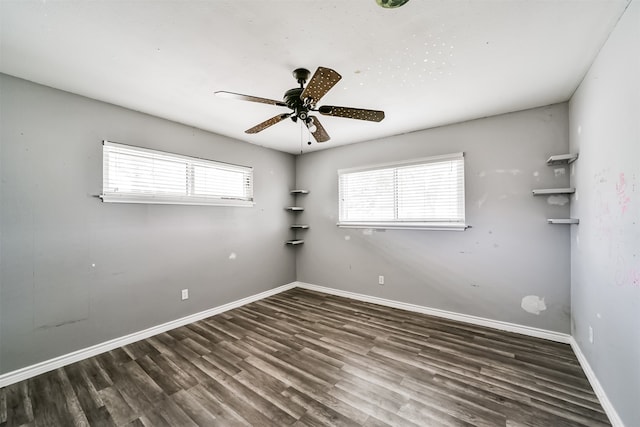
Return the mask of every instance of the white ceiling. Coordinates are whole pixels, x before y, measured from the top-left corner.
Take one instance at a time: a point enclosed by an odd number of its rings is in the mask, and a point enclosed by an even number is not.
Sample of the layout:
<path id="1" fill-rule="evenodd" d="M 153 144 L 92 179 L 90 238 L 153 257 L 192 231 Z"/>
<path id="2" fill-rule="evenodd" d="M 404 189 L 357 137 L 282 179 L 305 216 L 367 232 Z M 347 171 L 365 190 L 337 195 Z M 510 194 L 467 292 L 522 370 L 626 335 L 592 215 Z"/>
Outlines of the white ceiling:
<path id="1" fill-rule="evenodd" d="M 117 1 L 0 1 L 0 72 L 253 143 L 292 153 L 315 150 L 565 101 L 570 97 L 625 8 L 629 0 L 412 0 L 399 9 L 383 9 L 373 0 L 303 0 Z M 387 118 L 378 123 L 324 116 L 320 118 L 332 140 L 309 146 L 299 124 L 287 120 L 252 136 L 243 131 L 287 109 L 283 107 L 218 98 L 212 92 L 222 90 L 280 100 L 286 90 L 298 86 L 291 73 L 298 66 L 314 71 L 319 65 L 337 70 L 344 78 L 318 103 L 385 110 Z"/>

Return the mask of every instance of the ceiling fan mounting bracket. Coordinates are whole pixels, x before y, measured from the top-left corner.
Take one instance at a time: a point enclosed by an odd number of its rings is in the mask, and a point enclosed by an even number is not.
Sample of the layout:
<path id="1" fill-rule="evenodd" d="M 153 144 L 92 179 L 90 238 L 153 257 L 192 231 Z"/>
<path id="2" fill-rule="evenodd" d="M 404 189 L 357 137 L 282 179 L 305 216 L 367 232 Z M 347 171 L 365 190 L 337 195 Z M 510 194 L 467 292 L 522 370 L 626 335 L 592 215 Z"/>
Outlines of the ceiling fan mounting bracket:
<path id="1" fill-rule="evenodd" d="M 310 74 L 310 70 L 303 68 L 297 68 L 292 73 L 294 77 L 300 85 L 301 87 L 302 88 L 309 78 Z"/>

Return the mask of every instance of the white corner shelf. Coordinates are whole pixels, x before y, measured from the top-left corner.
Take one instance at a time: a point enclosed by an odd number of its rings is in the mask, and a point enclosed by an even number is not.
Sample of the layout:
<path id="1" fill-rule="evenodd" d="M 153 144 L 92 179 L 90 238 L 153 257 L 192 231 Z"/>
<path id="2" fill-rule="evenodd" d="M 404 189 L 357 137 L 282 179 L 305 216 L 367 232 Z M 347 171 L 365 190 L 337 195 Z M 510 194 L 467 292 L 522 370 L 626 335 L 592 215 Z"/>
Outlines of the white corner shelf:
<path id="1" fill-rule="evenodd" d="M 547 219 L 548 224 L 579 224 L 579 219 L 575 218 L 561 218 L 559 219 Z"/>
<path id="2" fill-rule="evenodd" d="M 569 154 L 552 155 L 546 162 L 547 166 L 562 165 L 567 165 L 572 163 L 578 159 L 578 153 L 567 153 Z M 552 195 L 567 195 L 575 193 L 575 188 L 571 187 L 565 188 L 556 188 L 536 189 L 532 190 L 533 196 Z M 579 219 L 575 218 L 547 218 L 547 224 L 579 224 Z"/>
<path id="3" fill-rule="evenodd" d="M 552 188 L 550 189 L 536 189 L 532 190 L 533 195 L 542 195 L 563 194 L 571 194 L 575 193 L 575 188 Z"/>
<path id="4" fill-rule="evenodd" d="M 297 246 L 295 245 L 300 245 L 304 243 L 304 240 L 300 240 L 301 239 L 297 240 L 289 240 L 285 242 L 288 245 Z"/>
<path id="5" fill-rule="evenodd" d="M 290 225 L 290 229 L 293 230 L 293 239 L 285 241 L 285 244 L 291 246 L 295 246 L 303 244 L 304 240 L 300 238 L 300 230 L 304 230 L 310 227 L 306 224 L 294 223 Z M 307 195 L 309 192 L 309 190 L 301 189 L 290 189 L 290 194 L 295 197 L 302 195 Z M 298 213 L 304 211 L 304 207 L 300 206 L 289 206 L 284 209 L 291 212 Z M 299 202 L 293 202 L 297 204 Z"/>
<path id="6" fill-rule="evenodd" d="M 574 162 L 578 158 L 578 154 L 576 153 L 574 154 L 564 154 L 551 156 L 547 161 L 547 165 L 553 165 L 570 164 Z"/>

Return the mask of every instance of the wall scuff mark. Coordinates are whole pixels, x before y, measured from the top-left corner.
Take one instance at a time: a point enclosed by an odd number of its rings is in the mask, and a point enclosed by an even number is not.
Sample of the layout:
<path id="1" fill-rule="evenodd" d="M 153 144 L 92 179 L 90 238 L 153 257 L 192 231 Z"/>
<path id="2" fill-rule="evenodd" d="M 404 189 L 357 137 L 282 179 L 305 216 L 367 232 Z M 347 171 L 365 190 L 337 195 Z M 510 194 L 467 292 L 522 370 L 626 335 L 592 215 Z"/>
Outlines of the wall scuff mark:
<path id="1" fill-rule="evenodd" d="M 548 197 L 547 202 L 550 205 L 554 205 L 563 206 L 569 202 L 569 198 L 567 196 L 561 195 L 553 195 Z"/>

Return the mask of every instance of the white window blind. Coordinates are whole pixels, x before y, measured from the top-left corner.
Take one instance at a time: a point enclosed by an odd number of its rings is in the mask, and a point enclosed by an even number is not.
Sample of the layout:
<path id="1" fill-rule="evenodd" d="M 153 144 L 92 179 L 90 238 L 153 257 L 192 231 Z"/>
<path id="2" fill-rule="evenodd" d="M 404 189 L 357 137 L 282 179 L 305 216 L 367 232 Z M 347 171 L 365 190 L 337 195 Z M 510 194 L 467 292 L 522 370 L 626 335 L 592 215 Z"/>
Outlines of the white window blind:
<path id="1" fill-rule="evenodd" d="M 405 162 L 338 171 L 339 177 L 339 226 L 350 227 L 383 228 L 414 228 L 465 229 L 464 166 L 463 152 L 449 155 L 414 160 Z"/>
<path id="2" fill-rule="evenodd" d="M 183 204 L 253 206 L 253 168 L 235 165 L 141 148 L 112 142 L 103 141 L 103 193 L 100 197 L 106 202 Z"/>

